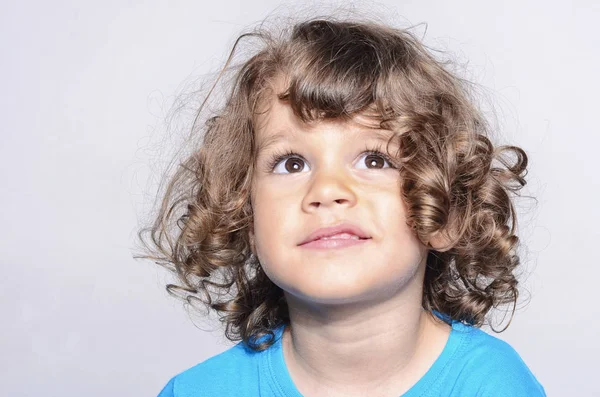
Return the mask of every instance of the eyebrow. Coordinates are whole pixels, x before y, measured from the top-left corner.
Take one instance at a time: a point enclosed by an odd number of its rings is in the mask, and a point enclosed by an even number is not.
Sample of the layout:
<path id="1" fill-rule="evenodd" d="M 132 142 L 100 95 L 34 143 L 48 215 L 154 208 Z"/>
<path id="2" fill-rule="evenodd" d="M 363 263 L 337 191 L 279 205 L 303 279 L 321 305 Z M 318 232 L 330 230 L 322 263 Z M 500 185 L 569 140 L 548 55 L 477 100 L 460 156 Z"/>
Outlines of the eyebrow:
<path id="1" fill-rule="evenodd" d="M 259 154 L 270 147 L 282 141 L 286 141 L 299 135 L 299 133 L 295 130 L 291 129 L 289 134 L 282 132 L 278 132 L 263 139 L 259 146 L 257 154 Z M 358 137 L 360 135 L 367 135 L 367 138 L 370 138 L 387 143 L 393 135 L 388 130 L 366 129 L 368 130 L 359 130 L 356 132 L 354 137 Z"/>

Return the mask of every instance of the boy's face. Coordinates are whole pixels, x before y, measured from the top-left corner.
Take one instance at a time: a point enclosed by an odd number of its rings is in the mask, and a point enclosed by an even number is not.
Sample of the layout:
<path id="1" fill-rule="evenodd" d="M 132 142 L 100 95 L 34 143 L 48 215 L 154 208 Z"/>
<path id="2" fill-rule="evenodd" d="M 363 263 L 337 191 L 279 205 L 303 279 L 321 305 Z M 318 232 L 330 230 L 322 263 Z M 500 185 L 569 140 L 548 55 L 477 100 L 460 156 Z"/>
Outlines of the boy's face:
<path id="1" fill-rule="evenodd" d="M 427 249 L 413 234 L 406 224 L 406 210 L 400 194 L 399 172 L 382 157 L 364 152 L 380 147 L 386 155 L 386 142 L 392 131 L 370 129 L 357 124 L 338 121 L 319 122 L 309 127 L 301 124 L 288 105 L 273 100 L 268 111 L 258 122 L 256 141 L 259 148 L 253 182 L 252 203 L 254 214 L 254 228 L 255 251 L 265 272 L 271 280 L 285 291 L 305 301 L 327 304 L 359 302 L 395 293 L 407 286 L 421 284 Z M 319 248 L 300 245 L 315 230 L 348 222 L 358 226 L 371 238 L 342 248 Z M 272 170 L 269 166 L 274 153 L 286 154 L 289 150 L 297 154 L 279 161 Z M 275 135 L 281 135 L 281 140 L 273 141 Z M 397 149 L 390 145 L 390 153 Z"/>

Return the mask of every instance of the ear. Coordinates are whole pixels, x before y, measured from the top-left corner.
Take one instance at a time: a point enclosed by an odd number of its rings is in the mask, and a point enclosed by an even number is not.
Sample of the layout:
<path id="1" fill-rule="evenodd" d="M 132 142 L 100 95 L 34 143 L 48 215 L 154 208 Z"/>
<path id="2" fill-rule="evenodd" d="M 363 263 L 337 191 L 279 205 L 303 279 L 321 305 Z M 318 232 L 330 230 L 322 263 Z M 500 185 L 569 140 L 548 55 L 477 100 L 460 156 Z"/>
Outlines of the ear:
<path id="1" fill-rule="evenodd" d="M 444 230 L 441 230 L 434 233 L 429 239 L 428 246 L 436 251 L 443 252 L 447 251 L 452 248 L 452 243 L 450 238 Z"/>

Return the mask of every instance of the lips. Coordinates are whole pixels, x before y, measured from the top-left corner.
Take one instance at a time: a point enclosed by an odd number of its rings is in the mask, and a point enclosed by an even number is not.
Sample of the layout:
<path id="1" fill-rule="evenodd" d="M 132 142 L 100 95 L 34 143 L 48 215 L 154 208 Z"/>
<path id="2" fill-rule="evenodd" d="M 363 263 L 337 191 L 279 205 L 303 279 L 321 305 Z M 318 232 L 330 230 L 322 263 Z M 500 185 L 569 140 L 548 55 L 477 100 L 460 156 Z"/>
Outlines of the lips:
<path id="1" fill-rule="evenodd" d="M 355 225 L 349 223 L 345 223 L 330 227 L 320 228 L 311 233 L 309 236 L 298 245 L 302 245 L 310 243 L 310 242 L 337 235 L 345 234 L 345 236 L 338 236 L 342 239 L 356 238 L 357 237 L 362 240 L 372 238 L 367 234 L 359 227 Z"/>

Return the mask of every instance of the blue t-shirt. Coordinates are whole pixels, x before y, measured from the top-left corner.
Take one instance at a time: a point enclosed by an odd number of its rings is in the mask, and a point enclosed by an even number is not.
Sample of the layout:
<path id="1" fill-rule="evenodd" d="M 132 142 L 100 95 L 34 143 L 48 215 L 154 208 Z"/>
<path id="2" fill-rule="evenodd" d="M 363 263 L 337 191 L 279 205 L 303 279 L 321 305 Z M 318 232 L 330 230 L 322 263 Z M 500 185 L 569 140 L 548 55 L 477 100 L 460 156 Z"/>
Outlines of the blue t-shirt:
<path id="1" fill-rule="evenodd" d="M 525 396 L 529 397 L 546 396 L 545 391 L 518 354 L 509 344 L 474 327 L 457 322 L 453 322 L 449 338 L 441 354 L 421 379 L 402 396 L 406 397 L 449 396 L 463 397 L 468 396 L 512 397 Z M 262 352 L 254 352 L 241 342 L 220 354 L 216 355 L 172 378 L 157 397 L 206 397 L 210 396 L 263 397 L 303 397 L 294 384 L 285 364 L 281 341 L 283 325 L 274 331 L 277 342 Z"/>

